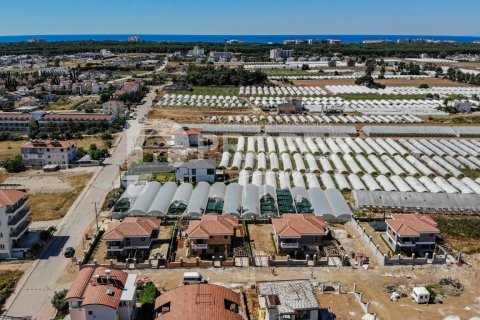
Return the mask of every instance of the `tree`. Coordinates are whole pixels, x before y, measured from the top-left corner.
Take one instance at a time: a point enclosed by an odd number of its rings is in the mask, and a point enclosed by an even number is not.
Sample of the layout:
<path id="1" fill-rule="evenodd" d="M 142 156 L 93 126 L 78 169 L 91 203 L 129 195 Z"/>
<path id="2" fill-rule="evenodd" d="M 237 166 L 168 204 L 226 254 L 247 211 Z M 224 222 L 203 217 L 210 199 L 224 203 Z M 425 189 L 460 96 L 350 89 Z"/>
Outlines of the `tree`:
<path id="1" fill-rule="evenodd" d="M 8 172 L 13 173 L 17 173 L 25 170 L 26 169 L 24 163 L 23 165 L 23 160 L 21 154 L 17 154 L 12 158 L 11 158 L 4 163 L 4 167 Z"/>
<path id="2" fill-rule="evenodd" d="M 310 70 L 310 68 L 308 64 L 302 64 L 301 70 L 307 71 L 305 70 Z"/>
<path id="3" fill-rule="evenodd" d="M 144 153 L 143 156 L 143 162 L 153 162 L 154 159 L 153 154 L 148 153 Z"/>
<path id="4" fill-rule="evenodd" d="M 419 87 L 421 89 L 428 89 L 429 87 L 429 85 L 425 83 L 424 84 L 420 84 Z"/>
<path id="5" fill-rule="evenodd" d="M 112 140 L 112 136 L 109 132 L 105 132 L 101 134 L 101 139 L 104 140 Z"/>
<path id="6" fill-rule="evenodd" d="M 55 58 L 54 61 L 54 65 L 55 67 L 59 67 L 60 65 L 60 58 Z"/>
<path id="7" fill-rule="evenodd" d="M 67 289 L 64 289 L 60 291 L 55 291 L 55 292 L 51 300 L 51 304 L 60 315 L 66 315 L 68 312 L 69 307 L 68 303 L 69 302 L 65 300 L 66 295 L 68 291 Z"/>

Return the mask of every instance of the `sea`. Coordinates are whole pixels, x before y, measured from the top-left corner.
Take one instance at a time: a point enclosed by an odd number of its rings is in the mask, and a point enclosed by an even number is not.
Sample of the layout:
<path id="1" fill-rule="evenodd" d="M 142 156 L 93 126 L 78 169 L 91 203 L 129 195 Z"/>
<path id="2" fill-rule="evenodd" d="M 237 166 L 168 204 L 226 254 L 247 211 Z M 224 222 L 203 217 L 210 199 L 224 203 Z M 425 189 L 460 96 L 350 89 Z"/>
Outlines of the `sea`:
<path id="1" fill-rule="evenodd" d="M 135 35 L 140 37 L 141 41 L 168 42 L 185 42 L 183 43 L 198 42 L 223 43 L 226 41 L 238 40 L 246 43 L 283 43 L 284 40 L 331 39 L 341 40 L 344 43 L 360 43 L 365 40 L 383 40 L 396 42 L 399 39 L 429 39 L 437 41 L 454 41 L 458 43 L 470 43 L 474 41 L 480 41 L 480 36 L 449 36 L 427 35 L 179 35 L 157 34 L 94 34 L 77 34 L 73 35 L 28 35 L 6 36 L 0 36 L 0 43 L 7 43 L 26 42 L 30 39 L 41 39 L 48 42 L 63 41 L 77 41 L 86 40 L 103 41 L 107 40 L 122 41 L 127 41 L 129 36 Z"/>

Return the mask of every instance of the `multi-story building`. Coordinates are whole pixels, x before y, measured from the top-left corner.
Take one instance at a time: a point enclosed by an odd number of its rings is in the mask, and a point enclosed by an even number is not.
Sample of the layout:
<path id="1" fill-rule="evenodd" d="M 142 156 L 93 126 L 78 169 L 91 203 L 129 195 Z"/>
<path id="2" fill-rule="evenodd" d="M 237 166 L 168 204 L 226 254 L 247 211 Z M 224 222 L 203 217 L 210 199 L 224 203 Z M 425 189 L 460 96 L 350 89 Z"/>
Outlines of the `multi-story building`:
<path id="1" fill-rule="evenodd" d="M 194 220 L 190 221 L 187 231 L 188 244 L 190 248 L 190 255 L 218 254 L 227 255 L 231 250 L 233 241 L 237 238 L 243 237 L 243 229 L 237 218 L 229 215 L 220 216 L 218 215 L 203 215 L 200 221 Z"/>
<path id="2" fill-rule="evenodd" d="M 231 59 L 234 55 L 234 53 L 232 52 L 225 52 L 211 51 L 209 54 L 210 58 L 219 59 L 221 58 L 226 59 Z"/>
<path id="3" fill-rule="evenodd" d="M 32 140 L 21 147 L 21 154 L 23 159 L 23 163 L 27 166 L 38 167 L 42 167 L 48 165 L 66 165 L 75 163 L 77 152 L 77 148 L 75 144 L 63 141 L 51 140 Z"/>
<path id="4" fill-rule="evenodd" d="M 25 254 L 29 249 L 22 245 L 20 241 L 27 231 L 31 221 L 28 218 L 30 212 L 27 193 L 23 190 L 11 189 L 0 189 L 0 259 L 15 258 L 24 258 Z"/>
<path id="5" fill-rule="evenodd" d="M 310 214 L 284 214 L 282 218 L 274 218 L 272 221 L 274 232 L 274 236 L 273 236 L 277 251 L 288 253 L 295 251 L 301 251 L 307 254 L 312 254 L 318 251 L 322 243 L 322 241 L 329 232 L 326 222 L 321 217 Z"/>
<path id="6" fill-rule="evenodd" d="M 216 164 L 214 160 L 200 159 L 188 160 L 190 161 L 175 164 L 175 174 L 177 181 L 184 182 L 188 182 L 193 183 L 202 181 L 211 182 L 215 182 L 216 178 Z"/>
<path id="7" fill-rule="evenodd" d="M 392 214 L 391 219 L 386 219 L 387 228 L 386 231 L 385 238 L 387 242 L 395 252 L 401 252 L 410 254 L 415 253 L 422 256 L 426 253 L 430 253 L 434 252 L 436 243 L 436 236 L 440 232 L 435 221 L 426 215 L 416 214 Z"/>
<path id="8" fill-rule="evenodd" d="M 118 270 L 111 270 L 101 267 L 85 267 L 80 271 L 66 295 L 65 298 L 69 305 L 70 320 L 98 320 L 102 319 L 117 320 L 131 320 L 135 319 L 136 313 L 136 274 L 131 274 Z"/>
<path id="9" fill-rule="evenodd" d="M 271 60 L 284 59 L 288 58 L 293 57 L 294 53 L 294 50 L 273 49 L 272 49 L 270 51 L 270 58 Z"/>
<path id="10" fill-rule="evenodd" d="M 188 52 L 187 56 L 199 57 L 203 57 L 205 54 L 205 49 L 198 46 L 194 46 L 194 48 Z"/>
<path id="11" fill-rule="evenodd" d="M 112 100 L 102 104 L 103 114 L 111 115 L 117 118 L 125 114 L 125 105 L 123 101 L 119 100 Z"/>
<path id="12" fill-rule="evenodd" d="M 0 132 L 17 133 L 25 133 L 29 132 L 31 123 L 31 115 L 26 113 L 2 112 L 0 112 Z"/>
<path id="13" fill-rule="evenodd" d="M 127 257 L 134 253 L 136 257 L 144 257 L 148 255 L 152 245 L 159 237 L 160 219 L 153 217 L 127 217 L 121 222 L 111 222 L 102 239 L 106 241 L 107 249 L 107 256 L 112 258 Z"/>

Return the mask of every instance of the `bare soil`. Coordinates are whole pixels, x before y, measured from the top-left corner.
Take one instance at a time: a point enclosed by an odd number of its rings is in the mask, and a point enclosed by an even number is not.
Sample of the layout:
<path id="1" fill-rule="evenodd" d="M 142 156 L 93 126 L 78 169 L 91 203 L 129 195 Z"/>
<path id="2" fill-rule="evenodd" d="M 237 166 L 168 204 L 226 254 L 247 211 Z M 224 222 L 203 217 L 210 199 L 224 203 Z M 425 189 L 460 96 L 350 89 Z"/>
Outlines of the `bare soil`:
<path id="1" fill-rule="evenodd" d="M 387 85 L 387 87 L 392 86 L 410 86 L 417 87 L 421 84 L 427 84 L 432 87 L 452 86 L 453 87 L 467 87 L 472 85 L 456 82 L 451 81 L 447 79 L 439 78 L 426 78 L 424 79 L 386 79 L 376 80 L 376 82 Z M 294 80 L 292 84 L 299 86 L 317 86 L 324 87 L 328 85 L 355 85 L 355 79 L 326 79 L 324 80 Z"/>

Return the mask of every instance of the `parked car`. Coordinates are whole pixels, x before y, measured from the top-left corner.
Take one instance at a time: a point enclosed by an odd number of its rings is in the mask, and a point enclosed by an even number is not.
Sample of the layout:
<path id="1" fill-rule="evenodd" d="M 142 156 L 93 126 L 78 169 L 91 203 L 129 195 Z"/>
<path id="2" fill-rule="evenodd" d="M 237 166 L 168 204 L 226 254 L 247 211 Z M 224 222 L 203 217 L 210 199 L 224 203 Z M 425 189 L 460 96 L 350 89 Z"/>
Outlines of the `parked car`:
<path id="1" fill-rule="evenodd" d="M 208 279 L 205 279 L 200 273 L 196 272 L 185 272 L 183 277 L 183 281 L 184 285 L 193 284 L 195 284 L 208 283 Z"/>
<path id="2" fill-rule="evenodd" d="M 70 258 L 74 256 L 75 254 L 75 249 L 72 247 L 67 247 L 64 252 L 64 256 L 67 258 Z"/>

